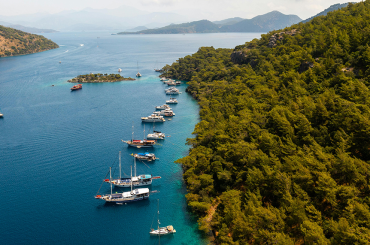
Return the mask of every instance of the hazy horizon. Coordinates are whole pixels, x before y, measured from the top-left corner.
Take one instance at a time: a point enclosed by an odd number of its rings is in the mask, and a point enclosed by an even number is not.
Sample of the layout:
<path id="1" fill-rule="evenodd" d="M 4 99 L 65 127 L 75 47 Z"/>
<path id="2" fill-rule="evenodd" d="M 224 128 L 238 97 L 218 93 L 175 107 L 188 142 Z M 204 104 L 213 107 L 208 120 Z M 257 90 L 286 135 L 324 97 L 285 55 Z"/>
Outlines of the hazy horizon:
<path id="1" fill-rule="evenodd" d="M 185 16 L 190 20 L 194 20 L 207 19 L 213 21 L 236 17 L 246 18 L 250 18 L 276 10 L 286 14 L 291 14 L 298 15 L 301 19 L 306 19 L 320 12 L 334 4 L 347 2 L 349 1 L 327 0 L 281 0 L 277 1 L 265 0 L 260 0 L 257 4 L 251 1 L 235 0 L 224 1 L 220 0 L 162 0 L 140 0 L 135 2 L 124 0 L 100 0 L 96 1 L 78 0 L 73 1 L 69 0 L 59 1 L 35 0 L 31 2 L 22 0 L 16 0 L 10 1 L 4 0 L 0 0 L 2 8 L 0 10 L 0 22 L 2 16 L 8 17 L 20 15 L 45 14 L 57 14 L 66 11 L 97 10 L 113 10 L 123 6 L 132 7 L 147 13 L 173 13 Z"/>

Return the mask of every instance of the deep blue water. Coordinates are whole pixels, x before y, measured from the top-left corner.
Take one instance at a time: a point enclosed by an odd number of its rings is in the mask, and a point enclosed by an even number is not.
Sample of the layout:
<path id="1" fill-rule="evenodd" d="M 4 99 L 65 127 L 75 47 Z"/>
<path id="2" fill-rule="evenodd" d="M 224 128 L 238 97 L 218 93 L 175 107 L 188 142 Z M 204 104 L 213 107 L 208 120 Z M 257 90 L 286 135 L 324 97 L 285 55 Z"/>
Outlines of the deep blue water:
<path id="1" fill-rule="evenodd" d="M 206 244 L 206 239 L 198 232 L 196 221 L 187 210 L 185 197 L 186 189 L 182 179 L 182 168 L 173 162 L 187 154 L 186 138 L 191 137 L 195 125 L 199 120 L 197 103 L 185 91 L 186 84 L 179 87 L 183 93 L 177 96 L 179 104 L 171 106 L 177 115 L 171 120 L 155 127 L 170 136 L 152 151 L 161 159 L 153 163 L 137 163 L 137 172 L 162 176 L 161 180 L 154 180 L 150 189 L 161 191 L 151 195 L 149 200 L 123 205 L 105 205 L 103 201 L 94 199 L 110 166 L 118 163 L 118 152 L 122 151 L 123 172 L 129 174 L 133 159 L 129 154 L 145 151 L 127 147 L 120 139 L 131 139 L 133 124 L 135 137 L 142 140 L 144 127 L 139 117 L 150 115 L 156 105 L 161 105 L 170 97 L 165 95 L 164 90 L 167 86 L 162 83 L 153 69 L 174 62 L 179 58 L 194 53 L 202 46 L 231 48 L 257 37 L 261 34 L 234 34 L 140 35 L 120 36 L 107 33 L 90 32 L 86 33 L 56 33 L 44 35 L 60 45 L 60 48 L 36 54 L 14 57 L 0 58 L 0 111 L 5 115 L 0 121 L 0 224 L 1 244 L 158 244 L 157 238 L 150 237 L 149 233 L 157 209 L 157 199 L 160 199 L 160 219 L 162 225 L 173 225 L 177 231 L 176 235 L 161 238 L 161 244 Z M 80 74 L 93 73 L 117 73 L 118 68 L 123 69 L 122 75 L 134 77 L 138 69 L 144 76 L 136 81 L 98 84 L 84 84 L 82 90 L 71 92 L 68 80 Z M 100 194 L 111 192 L 109 185 L 104 183 L 100 190 Z M 146 133 L 151 130 L 152 124 L 146 124 Z M 115 187 L 114 192 L 123 190 Z"/>

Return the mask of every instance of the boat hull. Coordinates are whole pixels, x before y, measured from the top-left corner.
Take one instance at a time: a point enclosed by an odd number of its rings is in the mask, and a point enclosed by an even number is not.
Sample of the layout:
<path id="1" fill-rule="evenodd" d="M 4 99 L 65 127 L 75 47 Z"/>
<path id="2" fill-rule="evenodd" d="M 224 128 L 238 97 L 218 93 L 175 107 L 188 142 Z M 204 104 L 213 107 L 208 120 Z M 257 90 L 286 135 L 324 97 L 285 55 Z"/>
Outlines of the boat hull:
<path id="1" fill-rule="evenodd" d="M 142 122 L 145 123 L 152 123 L 153 122 L 162 123 L 166 120 L 160 120 L 146 119 L 142 119 Z"/>

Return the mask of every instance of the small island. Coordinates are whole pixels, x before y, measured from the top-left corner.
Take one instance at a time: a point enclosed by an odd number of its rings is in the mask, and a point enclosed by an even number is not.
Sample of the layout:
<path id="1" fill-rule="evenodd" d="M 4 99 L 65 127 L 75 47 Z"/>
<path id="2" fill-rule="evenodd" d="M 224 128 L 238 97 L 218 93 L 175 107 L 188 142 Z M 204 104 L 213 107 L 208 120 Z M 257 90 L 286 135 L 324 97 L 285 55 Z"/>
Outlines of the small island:
<path id="1" fill-rule="evenodd" d="M 124 77 L 119 74 L 99 74 L 101 73 L 96 74 L 90 73 L 91 74 L 81 75 L 80 75 L 75 78 L 68 80 L 68 82 L 73 83 L 96 83 L 111 82 L 130 81 L 135 80 L 135 79 L 130 77 L 126 78 Z"/>

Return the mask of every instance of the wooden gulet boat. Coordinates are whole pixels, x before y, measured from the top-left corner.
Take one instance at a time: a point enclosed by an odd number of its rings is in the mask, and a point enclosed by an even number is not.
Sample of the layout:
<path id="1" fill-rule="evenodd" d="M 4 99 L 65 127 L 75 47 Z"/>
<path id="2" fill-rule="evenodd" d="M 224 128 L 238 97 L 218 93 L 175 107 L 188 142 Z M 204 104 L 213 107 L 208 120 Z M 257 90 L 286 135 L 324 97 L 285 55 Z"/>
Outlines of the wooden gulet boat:
<path id="1" fill-rule="evenodd" d="M 138 201 L 144 200 L 149 198 L 150 192 L 148 188 L 144 188 L 132 189 L 132 181 L 131 184 L 131 190 L 132 191 L 113 194 L 112 190 L 113 186 L 112 185 L 112 180 L 111 183 L 111 192 L 110 194 L 100 195 L 96 195 L 95 198 L 103 200 L 108 203 L 122 204 L 124 203 Z M 110 169 L 110 180 L 112 179 L 111 172 L 111 166 Z M 132 176 L 132 165 L 131 167 L 131 178 Z"/>
<path id="2" fill-rule="evenodd" d="M 154 140 L 149 140 L 145 139 L 145 124 L 144 126 L 144 139 L 142 140 L 134 140 L 133 138 L 134 130 L 132 130 L 132 139 L 129 141 L 125 141 L 123 140 L 121 141 L 128 144 L 128 146 L 139 148 L 146 148 L 153 147 L 156 143 L 156 141 Z M 132 126 L 132 129 L 134 129 L 134 126 Z"/>
<path id="3" fill-rule="evenodd" d="M 153 176 L 150 174 L 145 174 L 137 176 L 136 173 L 136 158 L 134 158 L 134 176 L 131 176 L 131 178 L 122 178 L 121 163 L 121 152 L 119 152 L 119 171 L 120 177 L 117 179 L 105 179 L 104 181 L 108 183 L 112 183 L 114 186 L 119 187 L 130 187 L 132 184 L 134 187 L 151 185 L 153 179 L 159 179 L 162 177 L 158 176 Z"/>

